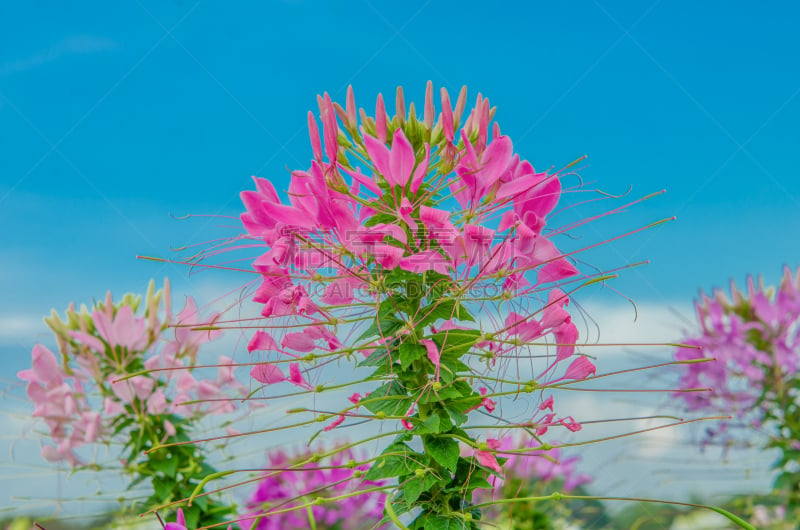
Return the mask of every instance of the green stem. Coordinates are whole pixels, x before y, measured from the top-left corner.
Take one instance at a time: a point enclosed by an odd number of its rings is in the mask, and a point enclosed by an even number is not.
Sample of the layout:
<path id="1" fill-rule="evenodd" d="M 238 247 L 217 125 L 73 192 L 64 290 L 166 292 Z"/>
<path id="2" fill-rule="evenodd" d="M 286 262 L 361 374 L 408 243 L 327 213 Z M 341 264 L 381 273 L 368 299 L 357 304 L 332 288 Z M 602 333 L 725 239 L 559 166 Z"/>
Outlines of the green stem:
<path id="1" fill-rule="evenodd" d="M 386 514 L 393 523 L 401 530 L 409 530 L 400 520 L 397 515 L 394 511 L 391 502 L 391 494 L 387 494 L 385 498 L 384 507 Z"/>

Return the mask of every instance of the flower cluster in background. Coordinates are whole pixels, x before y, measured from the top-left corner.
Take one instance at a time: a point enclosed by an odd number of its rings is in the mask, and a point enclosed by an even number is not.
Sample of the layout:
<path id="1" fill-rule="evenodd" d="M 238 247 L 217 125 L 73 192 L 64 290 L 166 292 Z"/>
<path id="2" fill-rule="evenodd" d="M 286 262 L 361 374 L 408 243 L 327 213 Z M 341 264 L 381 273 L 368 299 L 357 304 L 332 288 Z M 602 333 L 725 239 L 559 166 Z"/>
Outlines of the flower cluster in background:
<path id="1" fill-rule="evenodd" d="M 59 356 L 39 343 L 32 349 L 32 367 L 19 373 L 18 377 L 27 382 L 26 393 L 34 405 L 33 417 L 42 419 L 48 427 L 51 444 L 43 445 L 42 456 L 50 462 L 64 461 L 73 467 L 96 466 L 96 462 L 88 462 L 79 454 L 82 447 L 94 444 L 122 448 L 116 457 L 135 484 L 149 478 L 154 492 L 145 505 L 151 507 L 188 496 L 200 479 L 213 470 L 205 461 L 205 456 L 189 445 L 171 454 L 144 455 L 144 451 L 168 442 L 185 442 L 198 420 L 209 414 L 226 414 L 236 410 L 238 401 L 247 396 L 247 388 L 234 378 L 233 359 L 219 355 L 215 377 L 201 377 L 202 370 L 195 368 L 200 345 L 220 336 L 219 332 L 191 329 L 216 320 L 216 314 L 207 320 L 202 319 L 193 300 L 188 298 L 183 309 L 176 316 L 171 313 L 169 284 L 156 292 L 151 281 L 141 313 L 141 296 L 127 295 L 115 304 L 109 292 L 104 302 L 98 302 L 90 309 L 69 307 L 63 320 L 55 311 L 46 321 L 55 334 Z M 190 521 L 196 523 L 199 516 L 197 508 L 186 511 Z M 201 512 L 208 501 L 204 498 L 199 505 Z"/>
<path id="2" fill-rule="evenodd" d="M 584 485 L 592 481 L 592 477 L 577 471 L 576 466 L 580 459 L 579 455 L 565 456 L 560 448 L 542 450 L 537 448 L 541 445 L 531 435 L 504 436 L 497 445 L 498 456 L 504 458 L 504 476 L 494 476 L 488 479 L 494 489 L 476 491 L 476 502 L 486 502 L 493 498 L 519 499 L 511 504 L 494 506 L 487 509 L 485 517 L 502 528 L 518 530 L 529 529 L 552 530 L 563 527 L 567 528 L 579 522 L 588 521 L 598 525 L 604 521 L 604 511 L 596 504 L 543 501 L 541 497 L 553 492 L 581 492 Z M 529 500 L 530 497 L 540 497 L 535 501 Z"/>
<path id="3" fill-rule="evenodd" d="M 696 306 L 700 332 L 682 340 L 687 346 L 678 349 L 675 355 L 679 361 L 708 360 L 686 364 L 681 375 L 680 389 L 710 387 L 710 392 L 678 393 L 689 410 L 732 415 L 734 419 L 706 430 L 706 443 L 717 443 L 727 446 L 752 443 L 755 432 L 762 448 L 778 448 L 782 454 L 773 467 L 779 472 L 774 487 L 794 509 L 800 509 L 800 395 L 800 375 L 797 368 L 800 363 L 800 269 L 794 272 L 786 266 L 780 286 L 768 288 L 748 277 L 746 292 L 741 292 L 732 282 L 730 297 L 720 290 L 716 290 L 711 297 L 702 294 Z"/>
<path id="4" fill-rule="evenodd" d="M 377 528 L 382 516 L 385 493 L 370 489 L 383 484 L 360 480 L 367 465 L 355 465 L 356 453 L 349 448 L 337 452 L 327 459 L 320 459 L 314 462 L 308 461 L 312 453 L 308 451 L 292 455 L 279 449 L 269 452 L 265 475 L 256 488 L 250 495 L 244 507 L 247 518 L 240 523 L 243 528 L 258 530 L 280 530 L 290 528 L 308 528 L 310 516 L 319 529 L 353 530 Z M 310 507 L 310 514 L 305 510 L 292 510 L 263 517 L 268 510 L 278 511 L 321 497 L 342 497 L 334 503 L 318 504 Z"/>

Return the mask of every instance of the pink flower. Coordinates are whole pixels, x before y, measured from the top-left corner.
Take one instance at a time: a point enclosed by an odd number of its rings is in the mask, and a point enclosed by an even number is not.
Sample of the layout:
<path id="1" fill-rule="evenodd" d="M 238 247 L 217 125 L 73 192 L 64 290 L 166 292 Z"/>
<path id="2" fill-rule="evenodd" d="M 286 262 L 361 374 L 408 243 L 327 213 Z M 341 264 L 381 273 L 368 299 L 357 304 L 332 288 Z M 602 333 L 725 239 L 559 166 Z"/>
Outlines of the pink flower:
<path id="1" fill-rule="evenodd" d="M 494 453 L 487 450 L 475 450 L 474 455 L 478 463 L 499 473 L 502 473 L 502 469 L 496 459 Z M 498 440 L 489 438 L 486 443 L 486 447 L 493 451 L 499 448 L 501 444 Z"/>
<path id="2" fill-rule="evenodd" d="M 411 193 L 416 192 L 427 170 L 428 164 L 427 156 L 414 172 L 416 161 L 412 147 L 402 130 L 398 130 L 393 137 L 391 151 L 381 142 L 366 134 L 363 139 L 366 149 L 378 173 L 383 176 L 390 186 L 404 186 L 411 178 Z"/>
<path id="3" fill-rule="evenodd" d="M 462 182 L 450 188 L 455 192 L 455 197 L 463 207 L 467 207 L 469 203 L 473 209 L 477 206 L 477 201 L 485 196 L 498 182 L 501 176 L 506 170 L 511 162 L 513 151 L 511 140 L 506 136 L 502 136 L 492 141 L 483 153 L 479 155 L 467 137 L 467 132 L 461 131 L 465 146 L 465 152 L 455 169 Z M 463 191 L 455 191 L 455 186 L 464 186 Z"/>
<path id="4" fill-rule="evenodd" d="M 57 386 L 61 384 L 63 380 L 63 373 L 62 373 L 55 355 L 47 348 L 39 344 L 33 346 L 32 355 L 32 368 L 18 372 L 17 377 L 30 383 L 41 384 L 48 386 Z"/>
<path id="5" fill-rule="evenodd" d="M 125 304 L 117 310 L 112 320 L 105 312 L 95 310 L 92 315 L 93 321 L 101 338 L 112 347 L 119 346 L 125 348 L 130 352 L 141 351 L 147 347 L 149 340 L 145 318 L 136 318 L 131 307 Z"/>

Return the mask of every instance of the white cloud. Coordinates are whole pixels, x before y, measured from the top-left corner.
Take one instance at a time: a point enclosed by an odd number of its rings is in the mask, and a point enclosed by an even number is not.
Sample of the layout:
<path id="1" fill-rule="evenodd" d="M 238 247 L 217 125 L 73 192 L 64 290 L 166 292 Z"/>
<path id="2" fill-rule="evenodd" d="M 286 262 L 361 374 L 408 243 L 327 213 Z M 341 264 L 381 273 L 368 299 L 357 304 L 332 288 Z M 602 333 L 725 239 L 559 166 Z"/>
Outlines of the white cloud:
<path id="1" fill-rule="evenodd" d="M 89 35 L 74 35 L 61 40 L 46 50 L 42 50 L 24 58 L 8 61 L 0 65 L 0 76 L 3 76 L 24 71 L 38 67 L 65 56 L 82 55 L 111 51 L 118 47 L 115 41 L 107 38 Z"/>
<path id="2" fill-rule="evenodd" d="M 47 331 L 47 328 L 43 321 L 41 316 L 36 316 L 21 314 L 6 314 L 0 316 L 0 344 L 6 344 L 23 342 L 28 343 L 38 335 Z"/>
<path id="3" fill-rule="evenodd" d="M 678 341 L 692 324 L 687 319 L 693 317 L 692 307 L 687 303 L 683 305 L 646 303 L 638 304 L 636 312 L 631 305 L 610 305 L 590 303 L 582 306 L 586 313 L 596 324 L 589 323 L 588 341 L 597 341 L 601 343 L 619 343 L 623 344 L 646 343 L 666 343 Z"/>

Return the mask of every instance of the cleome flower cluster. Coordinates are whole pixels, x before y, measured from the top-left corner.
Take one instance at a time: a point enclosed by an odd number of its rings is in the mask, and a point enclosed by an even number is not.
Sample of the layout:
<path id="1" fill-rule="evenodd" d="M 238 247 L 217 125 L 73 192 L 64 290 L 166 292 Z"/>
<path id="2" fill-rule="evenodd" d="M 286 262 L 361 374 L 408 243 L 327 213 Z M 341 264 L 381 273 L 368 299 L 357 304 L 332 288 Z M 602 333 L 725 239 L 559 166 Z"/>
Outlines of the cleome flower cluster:
<path id="1" fill-rule="evenodd" d="M 250 374 L 266 390 L 276 385 L 293 385 L 299 393 L 319 394 L 357 384 L 373 386 L 368 394 L 354 393 L 337 412 L 328 399 L 324 411 L 310 411 L 327 431 L 366 421 L 394 421 L 401 430 L 365 475 L 368 480 L 396 479 L 401 488 L 387 503 L 387 518 L 419 506 L 424 512 L 414 521 L 415 528 L 434 527 L 454 518 L 469 526 L 471 491 L 491 485 L 468 477 L 503 472 L 496 455 L 501 443 L 492 437 L 480 440 L 467 431 L 470 414 L 493 414 L 504 396 L 528 392 L 540 400 L 539 414 L 515 426 L 533 434 L 537 448 L 544 448 L 540 439 L 550 428 L 581 429 L 579 421 L 553 413 L 553 398 L 543 399 L 546 386 L 568 384 L 592 376 L 597 370 L 589 358 L 575 353 L 579 332 L 568 310 L 567 284 L 591 281 L 592 276 L 580 274 L 570 256 L 559 250 L 556 237 L 588 220 L 555 229 L 547 224 L 560 200 L 565 172 L 538 171 L 513 151 L 513 144 L 493 120 L 495 109 L 479 94 L 473 108 L 466 113 L 466 88 L 452 105 L 447 90 L 441 90 L 441 110 L 437 112 L 429 82 L 421 118 L 399 88 L 392 117 L 379 94 L 373 117 L 357 107 L 350 87 L 344 107 L 332 102 L 327 93 L 319 98 L 321 130 L 312 112 L 308 118 L 313 157 L 310 169 L 292 171 L 284 201 L 270 180 L 254 177 L 256 190 L 241 193 L 246 210 L 240 217 L 245 233 L 230 246 L 258 250 L 251 264 L 259 279 L 252 284 L 252 300 L 260 305 L 261 318 L 247 348 L 258 359 Z M 325 368 L 348 358 L 373 374 L 331 386 Z M 472 447 L 469 456 L 459 456 L 459 443 Z M 422 442 L 422 451 L 407 444 L 414 438 Z"/>

